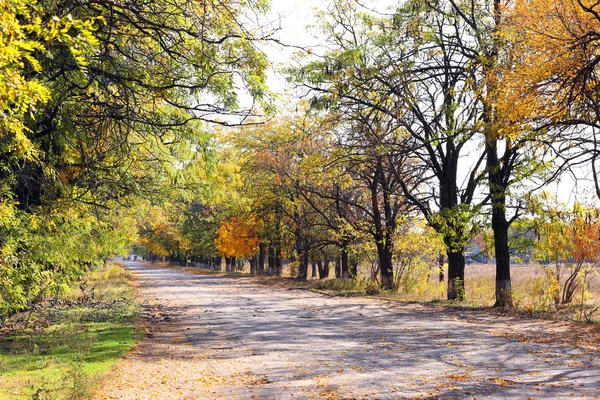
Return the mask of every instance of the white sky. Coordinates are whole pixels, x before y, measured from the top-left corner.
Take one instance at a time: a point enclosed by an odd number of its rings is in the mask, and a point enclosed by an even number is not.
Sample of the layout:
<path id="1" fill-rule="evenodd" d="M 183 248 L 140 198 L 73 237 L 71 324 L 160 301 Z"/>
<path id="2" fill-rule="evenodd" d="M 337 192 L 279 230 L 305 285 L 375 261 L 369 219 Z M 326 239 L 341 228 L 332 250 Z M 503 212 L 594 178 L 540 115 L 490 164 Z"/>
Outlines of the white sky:
<path id="1" fill-rule="evenodd" d="M 279 29 L 275 36 L 283 43 L 291 46 L 312 47 L 319 45 L 319 40 L 313 35 L 314 29 L 309 29 L 309 25 L 314 25 L 316 20 L 315 18 L 317 3 L 324 3 L 313 0 L 273 0 L 271 9 L 267 16 L 268 20 L 274 27 Z M 271 43 L 265 46 L 265 51 L 275 70 L 269 74 L 269 84 L 272 90 L 282 97 L 286 97 L 289 89 L 284 76 L 277 71 L 277 69 L 289 62 L 296 50 L 291 47 L 285 47 Z"/>

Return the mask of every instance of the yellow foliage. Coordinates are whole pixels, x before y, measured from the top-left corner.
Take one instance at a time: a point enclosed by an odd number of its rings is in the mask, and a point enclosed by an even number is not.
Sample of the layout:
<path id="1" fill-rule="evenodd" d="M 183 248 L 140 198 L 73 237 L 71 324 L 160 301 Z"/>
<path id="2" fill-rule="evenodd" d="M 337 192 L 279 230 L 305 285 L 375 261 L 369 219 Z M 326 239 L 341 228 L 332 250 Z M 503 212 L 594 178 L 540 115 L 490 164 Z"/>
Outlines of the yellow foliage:
<path id="1" fill-rule="evenodd" d="M 562 119 L 580 102 L 585 102 L 585 93 L 589 93 L 597 83 L 592 77 L 600 54 L 600 42 L 596 38 L 596 33 L 600 27 L 600 20 L 597 16 L 600 11 L 600 4 L 589 0 L 518 0 L 513 7 L 507 7 L 504 12 L 505 20 L 501 34 L 510 41 L 510 56 L 504 67 L 499 69 L 498 78 L 503 83 L 497 86 L 500 92 L 496 109 L 509 120 L 520 121 L 542 117 L 555 120 Z"/>
<path id="2" fill-rule="evenodd" d="M 0 0 L 0 138 L 9 138 L 7 152 L 14 152 L 30 159 L 36 155 L 35 148 L 25 134 L 26 130 L 23 120 L 28 113 L 33 113 L 36 107 L 50 100 L 50 92 L 42 83 L 25 75 L 26 65 L 38 72 L 43 68 L 34 56 L 35 52 L 44 53 L 47 44 L 57 41 L 68 46 L 74 58 L 81 68 L 86 64 L 84 50 L 95 47 L 98 42 L 93 35 L 94 25 L 100 18 L 92 18 L 85 20 L 74 19 L 70 14 L 64 18 L 53 17 L 45 25 L 39 17 L 34 16 L 37 9 L 33 0 Z"/>
<path id="3" fill-rule="evenodd" d="M 257 217 L 253 216 L 247 220 L 236 216 L 222 223 L 217 232 L 218 236 L 215 240 L 215 245 L 219 253 L 227 257 L 242 257 L 249 256 L 255 253 L 258 243 L 258 233 L 259 222 Z"/>

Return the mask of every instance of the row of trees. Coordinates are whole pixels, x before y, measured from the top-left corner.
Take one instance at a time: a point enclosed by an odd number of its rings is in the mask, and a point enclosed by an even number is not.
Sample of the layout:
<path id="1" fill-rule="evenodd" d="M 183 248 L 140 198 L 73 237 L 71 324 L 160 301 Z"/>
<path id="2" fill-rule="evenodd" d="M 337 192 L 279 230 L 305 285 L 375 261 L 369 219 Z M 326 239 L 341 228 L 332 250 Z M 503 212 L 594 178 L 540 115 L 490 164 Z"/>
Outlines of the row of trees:
<path id="1" fill-rule="evenodd" d="M 300 279 L 306 279 L 313 264 L 313 273 L 325 278 L 333 261 L 339 278 L 353 277 L 359 265 L 372 265 L 372 276 L 386 289 L 398 284 L 406 270 L 417 264 L 437 266 L 444 257 L 448 264 L 448 299 L 461 299 L 464 293 L 465 246 L 489 221 L 496 263 L 496 305 L 511 305 L 510 256 L 510 225 L 526 216 L 528 193 L 578 166 L 589 166 L 600 197 L 597 175 L 598 145 L 597 48 L 598 4 L 584 0 L 523 0 L 514 4 L 496 0 L 413 0 L 402 2 L 389 15 L 367 10 L 354 0 L 333 0 L 319 16 L 320 35 L 324 38 L 324 53 L 306 52 L 287 70 L 301 97 L 300 112 L 283 111 L 265 123 L 272 104 L 266 83 L 268 62 L 256 43 L 273 38 L 256 19 L 269 8 L 266 1 L 170 2 L 66 1 L 0 0 L 0 113 L 0 180 L 1 220 L 0 302 L 4 316 L 64 287 L 81 271 L 139 236 L 138 247 L 150 254 L 217 264 L 216 257 L 226 256 L 232 269 L 238 256 L 250 258 L 254 271 L 280 274 L 286 261 Z M 427 251 L 415 251 L 418 243 L 427 243 Z M 214 129 L 244 125 L 239 129 Z"/>
<path id="2" fill-rule="evenodd" d="M 304 112 L 288 112 L 268 123 L 237 131 L 220 146 L 226 161 L 237 167 L 240 180 L 229 188 L 233 200 L 214 208 L 208 201 L 204 205 L 213 218 L 212 241 L 206 240 L 212 255 L 227 253 L 212 244 L 222 242 L 218 224 L 231 224 L 234 218 L 260 221 L 250 234 L 263 245 L 235 255 L 265 259 L 265 250 L 278 266 L 287 257 L 301 280 L 307 277 L 311 260 L 324 265 L 339 259 L 339 277 L 350 277 L 358 264 L 374 263 L 383 288 L 391 288 L 404 260 L 399 244 L 405 237 L 425 236 L 436 250 L 425 254 L 426 261 L 436 266 L 443 251 L 448 264 L 448 299 L 459 299 L 464 295 L 465 246 L 488 222 L 493 234 L 492 246 L 496 264 L 496 306 L 512 305 L 510 272 L 511 224 L 528 217 L 530 193 L 582 165 L 591 168 L 596 183 L 598 101 L 596 80 L 598 5 L 582 0 L 531 0 L 512 3 L 495 0 L 463 2 L 452 0 L 414 0 L 401 3 L 390 15 L 371 12 L 352 0 L 335 0 L 318 17 L 326 51 L 318 56 L 309 51 L 288 72 L 304 100 Z"/>
<path id="3" fill-rule="evenodd" d="M 0 313 L 5 316 L 49 295 L 58 294 L 91 265 L 125 249 L 137 236 L 137 218 L 152 206 L 142 199 L 161 199 L 173 189 L 185 189 L 187 164 L 206 165 L 210 135 L 207 131 L 209 124 L 234 125 L 251 115 L 269 111 L 269 95 L 265 86 L 266 58 L 254 45 L 257 40 L 269 40 L 270 32 L 262 32 L 255 19 L 269 7 L 267 1 L 245 2 L 230 1 L 208 2 L 168 1 L 89 1 L 1 0 L 0 5 Z M 249 106 L 245 106 L 239 97 L 248 98 Z"/>

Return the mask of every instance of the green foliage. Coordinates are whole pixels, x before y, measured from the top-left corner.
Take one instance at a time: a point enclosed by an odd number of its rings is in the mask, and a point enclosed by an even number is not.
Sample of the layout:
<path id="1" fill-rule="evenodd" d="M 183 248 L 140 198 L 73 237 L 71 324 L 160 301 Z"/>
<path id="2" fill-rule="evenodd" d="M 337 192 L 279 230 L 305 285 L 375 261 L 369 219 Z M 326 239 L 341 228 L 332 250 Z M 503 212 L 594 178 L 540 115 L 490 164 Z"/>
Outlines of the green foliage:
<path id="1" fill-rule="evenodd" d="M 263 13 L 268 7 L 267 1 L 249 2 L 222 1 L 203 4 L 183 1 L 171 1 L 119 3 L 39 2 L 32 0 L 0 0 L 0 316 L 5 317 L 46 297 L 64 293 L 69 283 L 107 257 L 121 251 L 135 239 L 136 224 L 125 207 L 139 207 L 138 214 L 143 215 L 145 205 L 137 201 L 142 196 L 158 203 L 168 197 L 180 198 L 199 181 L 188 171 L 197 171 L 209 164 L 211 140 L 205 121 L 226 125 L 239 122 L 252 113 L 270 111 L 270 95 L 266 87 L 267 60 L 254 44 L 263 33 L 250 27 L 245 11 Z M 163 248 L 174 247 L 176 253 L 190 252 L 193 236 L 177 234 L 161 236 Z M 247 94 L 253 105 L 247 109 L 240 98 Z M 174 219 L 172 232 L 180 225 L 181 219 Z"/>
<path id="2" fill-rule="evenodd" d="M 120 217 L 107 218 L 105 222 L 99 221 L 84 208 L 74 209 L 43 211 L 33 214 L 19 210 L 13 203 L 5 202 L 1 205 L 0 235 L 3 239 L 0 248 L 0 316 L 4 318 L 45 298 L 65 294 L 70 284 L 96 264 L 100 263 L 114 253 L 124 249 L 133 234 Z"/>
<path id="3" fill-rule="evenodd" d="M 480 211 L 481 206 L 475 206 L 468 204 L 460 204 L 452 208 L 446 208 L 433 215 L 429 218 L 429 222 L 442 236 L 447 249 L 452 252 L 462 252 L 468 243 L 480 228 L 477 217 Z"/>
<path id="4" fill-rule="evenodd" d="M 425 221 L 416 218 L 412 219 L 406 218 L 399 224 L 401 227 L 400 231 L 395 240 L 396 259 L 395 282 L 395 286 L 397 290 L 406 293 L 412 292 L 421 294 L 425 292 L 429 283 L 428 279 L 434 270 L 437 272 L 437 266 L 440 254 L 444 253 L 444 244 L 441 236 L 433 229 L 425 224 Z M 422 245 L 427 242 L 426 246 Z"/>
<path id="5" fill-rule="evenodd" d="M 54 15 L 47 21 L 42 21 L 39 15 L 40 9 L 34 0 L 1 0 L 0 5 L 0 150 L 14 157 L 31 159 L 39 154 L 38 150 L 27 136 L 28 130 L 24 119 L 36 114 L 37 108 L 50 100 L 50 91 L 46 83 L 32 77 L 42 72 L 43 68 L 39 55 L 44 53 L 48 47 L 57 42 L 67 48 L 79 67 L 85 66 L 88 52 L 99 44 L 93 33 L 97 26 L 104 19 L 86 17 L 82 19 L 76 19 L 69 15 L 63 18 Z"/>

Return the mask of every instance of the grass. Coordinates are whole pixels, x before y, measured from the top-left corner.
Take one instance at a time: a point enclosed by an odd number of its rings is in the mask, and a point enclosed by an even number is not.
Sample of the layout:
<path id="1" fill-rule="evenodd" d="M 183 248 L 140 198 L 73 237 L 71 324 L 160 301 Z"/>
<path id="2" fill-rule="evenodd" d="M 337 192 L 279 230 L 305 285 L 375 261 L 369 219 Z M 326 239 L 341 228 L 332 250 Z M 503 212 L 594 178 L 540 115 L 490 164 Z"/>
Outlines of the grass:
<path id="1" fill-rule="evenodd" d="M 64 301 L 57 305 L 47 304 L 37 307 L 33 311 L 14 316 L 3 330 L 0 337 L 0 400 L 36 399 L 71 400 L 88 398 L 101 379 L 122 356 L 135 345 L 137 334 L 135 324 L 137 316 L 137 307 L 134 302 L 134 291 L 130 283 L 131 275 L 118 265 L 110 264 L 88 274 L 85 278 L 88 289 L 95 287 L 95 300 L 80 304 L 76 300 L 82 294 L 78 287 L 74 288 Z"/>

